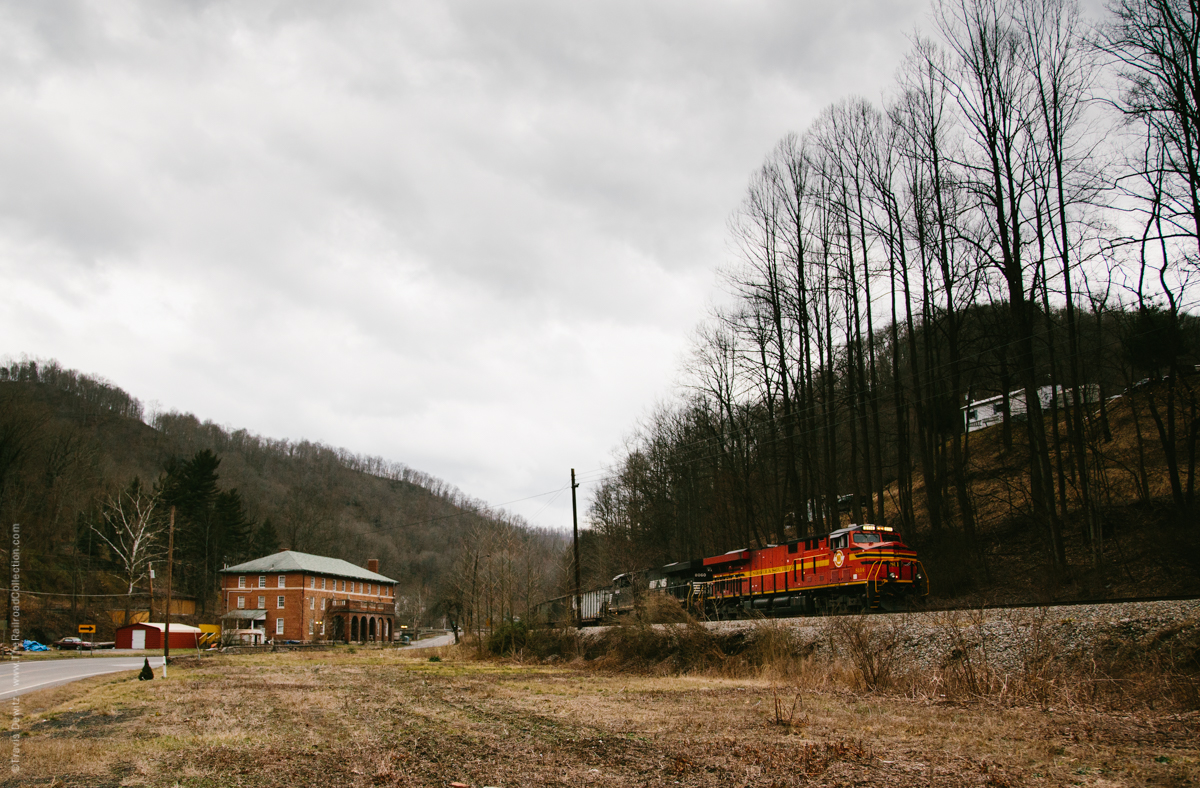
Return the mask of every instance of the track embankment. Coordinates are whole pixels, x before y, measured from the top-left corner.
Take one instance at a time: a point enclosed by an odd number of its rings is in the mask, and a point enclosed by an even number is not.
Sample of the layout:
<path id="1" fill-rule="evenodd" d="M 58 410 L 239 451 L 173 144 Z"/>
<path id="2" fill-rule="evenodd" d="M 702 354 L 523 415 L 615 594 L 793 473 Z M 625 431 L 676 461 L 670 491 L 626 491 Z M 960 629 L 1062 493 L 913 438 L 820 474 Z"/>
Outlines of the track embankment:
<path id="1" fill-rule="evenodd" d="M 972 659 L 993 671 L 1021 671 L 1046 660 L 1082 657 L 1103 653 L 1112 656 L 1138 649 L 1167 656 L 1174 663 L 1200 659 L 1200 600 L 1190 599 L 996 608 L 825 617 L 707 622 L 703 626 L 721 634 L 732 634 L 764 626 L 787 628 L 818 651 L 837 650 L 840 637 L 853 620 L 862 620 L 866 628 L 891 640 L 902 663 L 921 668 L 938 668 L 957 661 Z"/>

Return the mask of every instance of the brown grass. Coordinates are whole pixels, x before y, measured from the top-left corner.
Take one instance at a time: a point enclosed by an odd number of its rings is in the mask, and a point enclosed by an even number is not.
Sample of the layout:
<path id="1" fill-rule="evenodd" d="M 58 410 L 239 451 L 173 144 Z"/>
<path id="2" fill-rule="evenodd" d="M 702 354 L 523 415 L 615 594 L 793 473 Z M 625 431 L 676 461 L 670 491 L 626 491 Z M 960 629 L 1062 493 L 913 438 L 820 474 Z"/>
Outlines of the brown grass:
<path id="1" fill-rule="evenodd" d="M 1177 708 L 1111 710 L 1047 696 L 1045 703 L 1020 702 L 1017 695 L 917 692 L 911 675 L 890 672 L 890 692 L 866 692 L 862 670 L 817 648 L 787 628 L 766 622 L 743 638 L 740 653 L 725 653 L 701 673 L 681 674 L 652 666 L 640 673 L 619 672 L 612 660 L 600 671 L 581 659 L 567 665 L 499 664 L 458 658 L 447 648 L 440 663 L 402 652 L 374 651 L 246 655 L 173 665 L 169 681 L 137 682 L 131 674 L 98 678 L 26 696 L 20 772 L 0 781 L 3 786 L 445 785 L 454 780 L 473 786 L 609 785 L 762 786 L 886 785 L 1186 785 L 1200 780 L 1196 742 L 1200 716 Z M 686 623 L 663 635 L 690 648 Z M 946 622 L 969 632 L 970 621 Z M 6 739 L 0 758 L 12 753 Z M 864 633 L 877 624 L 862 620 Z"/>

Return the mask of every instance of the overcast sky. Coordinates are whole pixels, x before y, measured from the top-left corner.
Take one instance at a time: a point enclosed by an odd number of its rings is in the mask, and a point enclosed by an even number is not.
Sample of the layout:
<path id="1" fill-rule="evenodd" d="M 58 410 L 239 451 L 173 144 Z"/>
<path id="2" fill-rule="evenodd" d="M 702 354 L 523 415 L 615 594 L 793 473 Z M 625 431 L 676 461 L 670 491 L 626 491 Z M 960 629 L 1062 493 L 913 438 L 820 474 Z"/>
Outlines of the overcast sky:
<path id="1" fill-rule="evenodd" d="M 600 2 L 31 2 L 0 2 L 0 355 L 44 357 L 109 379 L 150 405 L 276 438 L 309 439 L 406 463 L 496 505 L 564 487 L 571 466 L 585 473 L 602 467 L 639 419 L 672 393 L 689 334 L 720 294 L 715 271 L 731 257 L 725 225 L 753 171 L 783 134 L 804 129 L 823 106 L 855 94 L 875 100 L 888 85 L 927 6 L 920 0 Z M 570 498 L 566 492 L 507 505 L 539 526 L 570 527 Z"/>

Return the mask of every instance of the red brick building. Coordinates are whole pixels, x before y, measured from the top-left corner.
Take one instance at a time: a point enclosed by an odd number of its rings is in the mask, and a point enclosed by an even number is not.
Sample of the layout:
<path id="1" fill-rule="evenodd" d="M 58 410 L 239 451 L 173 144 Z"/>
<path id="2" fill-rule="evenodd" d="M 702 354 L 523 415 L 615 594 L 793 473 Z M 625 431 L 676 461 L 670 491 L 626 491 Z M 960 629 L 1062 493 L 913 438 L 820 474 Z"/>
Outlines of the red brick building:
<path id="1" fill-rule="evenodd" d="M 229 634 L 250 641 L 301 641 L 390 642 L 393 638 L 396 581 L 378 573 L 378 561 L 372 558 L 365 569 L 343 560 L 286 550 L 222 570 L 223 630 Z"/>

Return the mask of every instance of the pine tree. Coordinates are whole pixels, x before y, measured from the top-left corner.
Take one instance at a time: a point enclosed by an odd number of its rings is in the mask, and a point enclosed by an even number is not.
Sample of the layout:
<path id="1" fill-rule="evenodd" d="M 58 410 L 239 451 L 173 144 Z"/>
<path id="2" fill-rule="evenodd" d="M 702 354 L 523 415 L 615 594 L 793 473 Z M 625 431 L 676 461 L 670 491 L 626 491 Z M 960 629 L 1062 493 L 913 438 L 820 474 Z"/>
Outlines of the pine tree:
<path id="1" fill-rule="evenodd" d="M 276 530 L 271 520 L 267 517 L 255 531 L 251 545 L 251 552 L 254 557 L 261 557 L 273 554 L 279 550 L 280 544 Z"/>

